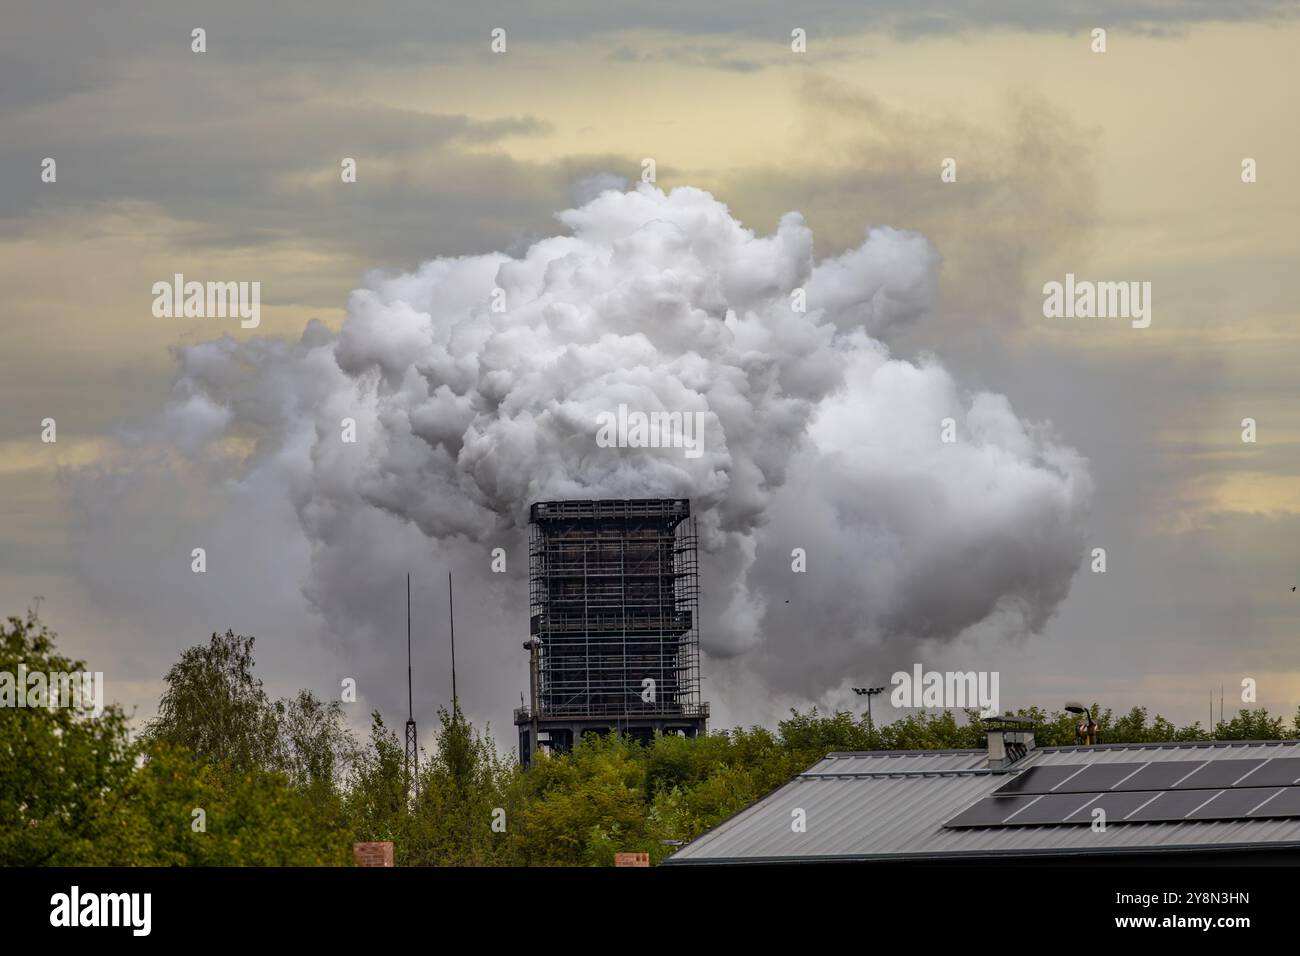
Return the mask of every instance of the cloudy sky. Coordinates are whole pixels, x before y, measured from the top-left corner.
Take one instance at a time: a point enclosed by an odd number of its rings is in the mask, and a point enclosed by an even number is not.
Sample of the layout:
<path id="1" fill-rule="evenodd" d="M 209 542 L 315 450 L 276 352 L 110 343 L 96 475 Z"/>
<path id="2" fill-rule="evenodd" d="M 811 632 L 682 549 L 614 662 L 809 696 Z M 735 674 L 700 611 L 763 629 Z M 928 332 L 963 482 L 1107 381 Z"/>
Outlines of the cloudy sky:
<path id="1" fill-rule="evenodd" d="M 1300 703 L 1300 401 L 1299 253 L 1294 5 L 1277 2 L 930 5 L 925 3 L 695 4 L 548 3 L 545 16 L 502 4 L 134 3 L 104 7 L 6 2 L 0 39 L 0 600 L 15 615 L 42 597 L 42 615 L 141 718 L 152 715 L 163 674 L 182 649 L 226 628 L 257 635 L 259 669 L 274 693 L 307 686 L 328 697 L 351 675 L 367 708 L 401 718 L 404 572 L 415 576 L 416 716 L 425 726 L 450 695 L 444 573 L 456 574 L 459 682 L 465 710 L 509 740 L 510 709 L 526 686 L 526 504 L 538 497 L 688 494 L 702 513 L 704 689 L 718 724 L 772 722 L 792 705 L 857 705 L 849 688 L 909 667 L 999 670 L 1004 707 L 1092 698 L 1119 709 L 1142 703 L 1181 722 L 1206 719 L 1211 689 L 1256 680 L 1260 704 L 1291 715 Z M 592 420 L 618 404 L 706 413 L 706 453 L 596 448 Z M 1065 277 L 1152 283 L 1152 321 L 1044 318 L 1042 285 Z M 173 277 L 261 283 L 261 322 L 154 317 L 151 287 Z M 359 443 L 341 444 L 338 422 L 357 418 Z M 807 574 L 790 573 L 793 547 L 809 552 Z M 490 573 L 492 548 L 507 550 L 508 573 Z M 192 548 L 206 548 L 208 572 L 191 573 Z M 958 442 L 939 442 L 942 418 L 955 419 Z M 794 288 L 808 292 L 807 314 L 790 310 Z M 57 421 L 57 442 L 41 442 L 43 419 Z M 1106 548 L 1106 573 L 1089 570 L 1096 547 Z M 206 53 L 191 51 L 193 28 L 206 29 Z M 491 312 L 492 289 L 506 290 L 507 311 Z M 1242 419 L 1257 421 L 1257 442 L 1242 442 Z M 357 160 L 357 182 L 340 177 L 344 157 Z M 1242 183 L 1243 159 L 1256 160 L 1257 182 Z M 505 29 L 506 52 L 490 50 L 492 29 Z M 793 29 L 806 30 L 807 52 L 791 51 Z"/>

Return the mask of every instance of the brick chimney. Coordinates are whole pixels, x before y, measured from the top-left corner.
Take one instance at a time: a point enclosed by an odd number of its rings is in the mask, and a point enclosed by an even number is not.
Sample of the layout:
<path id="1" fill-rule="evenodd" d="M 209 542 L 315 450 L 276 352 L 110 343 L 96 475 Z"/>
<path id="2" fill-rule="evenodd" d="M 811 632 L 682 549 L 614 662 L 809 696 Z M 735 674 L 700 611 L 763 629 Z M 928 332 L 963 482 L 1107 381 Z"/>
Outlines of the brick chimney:
<path id="1" fill-rule="evenodd" d="M 359 842 L 353 844 L 353 855 L 354 865 L 362 867 L 394 867 L 394 844 L 390 841 L 382 841 L 380 842 Z"/>

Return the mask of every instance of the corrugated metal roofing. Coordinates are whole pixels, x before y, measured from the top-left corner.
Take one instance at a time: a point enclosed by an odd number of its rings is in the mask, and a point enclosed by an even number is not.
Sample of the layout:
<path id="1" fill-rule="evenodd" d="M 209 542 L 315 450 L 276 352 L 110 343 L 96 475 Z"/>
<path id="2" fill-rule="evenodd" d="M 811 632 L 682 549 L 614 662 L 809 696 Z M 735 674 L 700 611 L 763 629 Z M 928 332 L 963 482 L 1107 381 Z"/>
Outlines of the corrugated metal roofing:
<path id="1" fill-rule="evenodd" d="M 832 753 L 801 775 L 803 776 L 838 775 L 861 773 L 902 773 L 962 770 L 982 768 L 986 761 L 986 752 L 982 750 L 939 750 L 935 751 L 916 751 L 865 753 Z"/>
<path id="2" fill-rule="evenodd" d="M 723 862 L 787 862 L 842 859 L 899 859 L 1046 854 L 1055 855 L 1108 853 L 1150 849 L 1187 849 L 1249 845 L 1300 844 L 1300 819 L 1111 824 L 1102 833 L 1080 825 L 945 829 L 942 824 L 1025 769 L 1046 764 L 1236 759 L 1300 756 L 1300 741 L 1045 748 L 1033 751 L 1012 773 L 987 773 L 984 751 L 934 751 L 832 754 L 776 791 L 685 846 L 666 861 L 671 864 Z M 792 811 L 805 811 L 806 832 L 792 832 Z"/>

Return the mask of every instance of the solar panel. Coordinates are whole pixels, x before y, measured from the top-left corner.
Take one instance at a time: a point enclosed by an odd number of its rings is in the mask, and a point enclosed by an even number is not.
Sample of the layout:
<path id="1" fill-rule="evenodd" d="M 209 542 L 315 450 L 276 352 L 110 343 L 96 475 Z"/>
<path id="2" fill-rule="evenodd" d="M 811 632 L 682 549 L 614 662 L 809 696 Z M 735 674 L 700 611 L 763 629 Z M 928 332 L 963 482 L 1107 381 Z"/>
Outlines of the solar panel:
<path id="1" fill-rule="evenodd" d="M 1285 818 L 1290 817 L 1300 817 L 1300 787 L 1287 787 L 1276 796 L 1267 800 L 1263 805 L 1248 813 L 1248 818 L 1255 819 L 1273 817 Z"/>
<path id="2" fill-rule="evenodd" d="M 1252 771 L 1256 771 L 1265 762 L 1261 760 L 1220 760 L 1206 762 L 1202 767 L 1175 785 L 1175 789 L 1181 790 L 1190 789 L 1218 789 L 1232 787 L 1241 778 L 1243 786 L 1250 786 L 1249 779 L 1246 775 Z"/>
<path id="3" fill-rule="evenodd" d="M 945 823 L 945 827 L 975 827 L 999 825 L 1005 819 L 1035 800 L 1033 796 L 986 797 Z"/>
<path id="4" fill-rule="evenodd" d="M 1242 780 L 1239 786 L 1249 787 L 1247 774 L 1258 770 L 1264 761 L 1260 760 L 1211 760 L 1185 780 L 1180 780 L 1175 790 L 1211 790 L 1218 787 L 1230 787 Z"/>
<path id="5" fill-rule="evenodd" d="M 987 797 L 943 824 L 947 828 L 1035 826 L 1040 825 L 1085 825 L 1093 823 L 1093 810 L 1099 807 L 1105 811 L 1107 824 L 1227 820 L 1300 818 L 1300 787 L 1263 788 L 1230 788 L 1221 790 L 1115 791 L 1106 793 L 1003 796 Z"/>
<path id="6" fill-rule="evenodd" d="M 1086 804 L 1098 798 L 1100 794 L 1086 794 L 1070 793 L 1040 796 L 1004 821 L 1005 825 L 1061 824 Z"/>
<path id="7" fill-rule="evenodd" d="M 1206 761 L 1156 761 L 1147 765 L 1128 778 L 1117 784 L 1114 789 L 1122 791 L 1137 790 L 1156 791 L 1170 789 L 1180 780 L 1203 765 Z"/>
<path id="8" fill-rule="evenodd" d="M 1123 818 L 1124 822 L 1149 822 L 1181 820 L 1189 813 L 1208 800 L 1214 794 L 1193 790 L 1172 790 L 1161 793 L 1153 800 Z"/>
<path id="9" fill-rule="evenodd" d="M 1105 791 L 1142 768 L 1142 763 L 1104 763 L 1084 766 L 1079 772 L 1058 785 L 1053 792 L 1059 793 L 1066 792 L 1084 793 Z"/>
<path id="10" fill-rule="evenodd" d="M 995 795 L 1043 795 L 1053 793 L 1083 793 L 1113 790 L 1128 791 L 1151 791 L 1171 789 L 1222 789 L 1236 787 L 1279 787 L 1300 784 L 1300 758 L 1277 758 L 1270 760 L 1253 759 L 1154 761 L 1147 763 L 1132 762 L 1097 764 L 1042 765 L 1031 767 L 1017 774 L 995 791 Z"/>
<path id="11" fill-rule="evenodd" d="M 1191 812 L 1186 818 L 1191 820 L 1206 819 L 1239 819 L 1277 794 L 1280 788 L 1238 788 L 1224 791 L 1204 805 Z"/>
<path id="12" fill-rule="evenodd" d="M 1079 772 L 1086 765 L 1046 765 L 1030 767 L 993 792 L 998 795 L 1009 794 L 1046 794 L 1052 792 L 1052 788 Z"/>
<path id="13" fill-rule="evenodd" d="M 1073 814 L 1060 821 L 1067 823 L 1091 823 L 1093 819 L 1093 811 L 1097 808 L 1104 809 L 1106 824 L 1120 821 L 1127 815 L 1151 799 L 1155 795 L 1149 792 L 1113 791 L 1098 795 L 1097 799 L 1088 802 Z"/>
<path id="14" fill-rule="evenodd" d="M 1275 758 L 1267 761 L 1256 770 L 1252 772 L 1241 781 L 1241 786 L 1276 786 L 1280 787 L 1300 783 L 1300 758 Z"/>

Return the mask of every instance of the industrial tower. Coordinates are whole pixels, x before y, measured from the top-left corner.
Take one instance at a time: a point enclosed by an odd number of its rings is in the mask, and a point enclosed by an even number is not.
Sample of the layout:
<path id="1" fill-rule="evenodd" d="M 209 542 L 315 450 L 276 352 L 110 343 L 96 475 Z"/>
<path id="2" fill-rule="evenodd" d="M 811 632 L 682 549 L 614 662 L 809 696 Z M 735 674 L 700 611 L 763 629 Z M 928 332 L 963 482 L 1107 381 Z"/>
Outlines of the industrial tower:
<path id="1" fill-rule="evenodd" d="M 648 741 L 656 731 L 694 736 L 707 729 L 708 705 L 700 702 L 697 545 L 695 523 L 688 499 L 538 501 L 530 509 L 530 639 L 523 645 L 530 655 L 530 704 L 515 711 L 522 763 L 527 766 L 539 745 L 566 751 L 586 732 L 618 732 Z"/>

